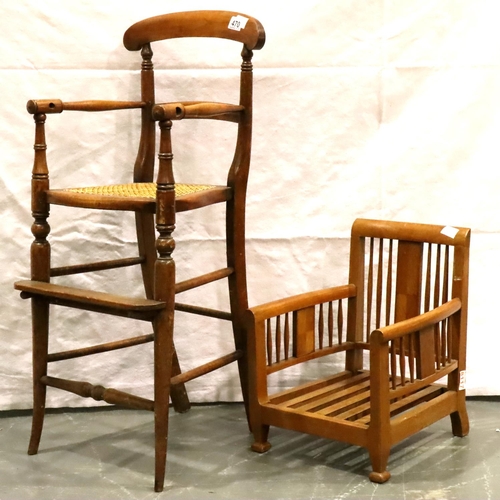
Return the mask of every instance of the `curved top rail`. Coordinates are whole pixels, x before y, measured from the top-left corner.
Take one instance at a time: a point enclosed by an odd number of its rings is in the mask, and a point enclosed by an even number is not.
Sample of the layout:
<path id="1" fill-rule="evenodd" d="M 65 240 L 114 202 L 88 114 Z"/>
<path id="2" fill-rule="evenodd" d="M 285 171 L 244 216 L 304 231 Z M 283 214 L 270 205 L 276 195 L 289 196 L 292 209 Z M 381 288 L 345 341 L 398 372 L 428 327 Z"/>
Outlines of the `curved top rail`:
<path id="1" fill-rule="evenodd" d="M 367 237 L 395 239 L 418 242 L 425 242 L 450 245 L 455 246 L 468 246 L 470 241 L 470 229 L 461 227 L 452 227 L 448 226 L 414 223 L 378 220 L 362 219 L 356 219 L 352 226 L 351 237 Z"/>
<path id="2" fill-rule="evenodd" d="M 262 48 L 265 42 L 265 31 L 260 22 L 254 18 L 241 13 L 226 11 L 206 10 L 204 11 L 193 11 L 172 13 L 148 18 L 138 22 L 129 27 L 125 33 L 123 39 L 124 46 L 130 51 L 139 50 L 147 43 L 166 39 L 190 37 L 206 37 L 223 38 L 241 42 L 250 50 Z"/>

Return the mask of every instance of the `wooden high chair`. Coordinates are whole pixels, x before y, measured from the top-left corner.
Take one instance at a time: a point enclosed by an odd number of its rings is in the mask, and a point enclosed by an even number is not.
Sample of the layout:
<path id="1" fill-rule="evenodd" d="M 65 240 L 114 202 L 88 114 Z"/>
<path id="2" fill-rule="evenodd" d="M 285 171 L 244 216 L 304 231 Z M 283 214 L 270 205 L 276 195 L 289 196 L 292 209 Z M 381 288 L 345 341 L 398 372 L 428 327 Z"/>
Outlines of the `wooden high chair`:
<path id="1" fill-rule="evenodd" d="M 252 51 L 263 47 L 265 40 L 264 28 L 256 19 L 236 12 L 216 11 L 194 11 L 162 15 L 137 22 L 125 32 L 123 42 L 128 51 L 141 51 L 142 67 L 140 75 L 141 95 L 137 101 L 94 101 L 66 102 L 59 100 L 32 100 L 27 106 L 36 123 L 35 156 L 32 181 L 33 243 L 31 247 L 31 280 L 16 282 L 15 288 L 32 301 L 34 410 L 29 454 L 37 454 L 42 430 L 47 387 L 54 387 L 110 403 L 154 411 L 155 417 L 155 491 L 163 490 L 166 456 L 169 396 L 178 412 L 190 408 L 183 383 L 234 362 L 238 362 L 243 397 L 247 404 L 246 340 L 241 322 L 247 307 L 245 248 L 245 200 L 250 161 L 252 125 Z M 139 149 L 135 163 L 130 169 L 133 178 L 131 184 L 55 189 L 50 188 L 46 154 L 45 127 L 46 115 L 72 111 L 111 111 L 132 108 L 141 109 L 142 121 Z M 238 43 L 242 56 L 239 102 L 232 104 L 194 100 L 161 104 L 156 102 L 151 43 L 170 38 L 206 37 L 227 39 Z M 48 217 L 51 205 L 61 205 L 81 208 L 135 212 L 139 255 L 115 260 L 56 267 L 51 266 Z M 186 119 L 220 120 L 237 124 L 237 135 L 233 161 L 221 185 L 176 184 L 173 173 L 171 135 L 172 122 Z M 154 399 L 150 400 L 99 385 L 49 376 L 47 368 L 49 363 L 135 346 L 147 342 L 154 343 Z M 173 256 L 176 214 L 218 203 L 226 206 L 227 266 L 176 284 Z M 153 333 L 62 352 L 48 353 L 49 305 L 59 305 L 152 322 Z M 174 309 L 229 321 L 233 326 L 235 350 L 227 355 L 181 374 L 173 344 Z M 141 265 L 146 297 L 140 298 L 123 296 L 54 283 L 52 277 L 124 267 L 130 265 Z M 230 312 L 211 309 L 204 306 L 175 303 L 175 294 L 222 279 L 228 279 Z M 156 121 L 161 129 L 157 182 L 154 178 Z M 204 57 L 203 40 L 200 40 L 200 54 Z"/>
<path id="2" fill-rule="evenodd" d="M 450 414 L 453 435 L 467 436 L 469 428 L 464 391 L 470 230 L 432 225 L 357 219 L 353 225 L 351 238 L 349 284 L 311 292 L 254 307 L 247 314 L 250 384 L 250 417 L 254 438 L 253 450 L 261 453 L 269 450 L 268 433 L 271 425 L 342 441 L 368 449 L 373 469 L 369 476 L 372 481 L 382 483 L 391 478 L 386 466 L 392 445 Z M 268 391 L 268 377 L 277 372 L 324 356 L 345 357 L 345 369 L 336 373 L 325 363 L 326 377 L 272 394 Z"/>

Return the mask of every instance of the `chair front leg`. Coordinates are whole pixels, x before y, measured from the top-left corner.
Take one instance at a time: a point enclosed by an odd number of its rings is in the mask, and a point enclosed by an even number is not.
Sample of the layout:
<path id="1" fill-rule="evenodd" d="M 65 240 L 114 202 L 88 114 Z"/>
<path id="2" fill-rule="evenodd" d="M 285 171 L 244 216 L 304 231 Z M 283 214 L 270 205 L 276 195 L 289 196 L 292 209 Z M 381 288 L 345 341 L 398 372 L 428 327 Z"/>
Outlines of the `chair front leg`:
<path id="1" fill-rule="evenodd" d="M 47 221 L 49 214 L 49 205 L 46 198 L 46 192 L 49 188 L 49 175 L 46 158 L 45 125 L 46 115 L 38 112 L 34 116 L 35 126 L 34 163 L 32 173 L 32 213 L 34 222 L 31 228 L 34 240 L 31 246 L 31 279 L 35 281 L 50 282 L 50 259 L 51 249 L 47 237 L 50 231 L 50 227 Z M 32 348 L 33 370 L 33 411 L 32 428 L 28 454 L 32 455 L 38 452 L 45 414 L 46 386 L 41 380 L 47 373 L 48 342 L 49 328 L 49 303 L 45 299 L 32 297 Z"/>
<path id="2" fill-rule="evenodd" d="M 156 248 L 158 256 L 155 262 L 154 273 L 154 299 L 163 302 L 166 306 L 159 314 L 155 320 L 154 363 L 155 425 L 155 491 L 159 492 L 163 490 L 166 462 L 169 404 L 172 370 L 172 362 L 174 353 L 173 344 L 174 313 L 175 301 L 175 263 L 172 257 L 175 244 L 172 234 L 175 228 L 175 186 L 172 168 L 172 159 L 170 133 L 171 121 L 160 121 L 161 136 L 157 190 L 156 228 L 158 233 Z"/>

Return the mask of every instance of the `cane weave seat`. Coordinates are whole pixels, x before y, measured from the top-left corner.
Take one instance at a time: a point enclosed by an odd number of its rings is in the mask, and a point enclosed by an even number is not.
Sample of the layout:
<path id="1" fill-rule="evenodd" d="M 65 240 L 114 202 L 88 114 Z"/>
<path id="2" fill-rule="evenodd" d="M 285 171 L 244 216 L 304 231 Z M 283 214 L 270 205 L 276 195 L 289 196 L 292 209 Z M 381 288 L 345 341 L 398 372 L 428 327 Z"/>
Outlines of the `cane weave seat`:
<path id="1" fill-rule="evenodd" d="M 156 199 L 156 183 L 130 183 L 128 184 L 122 184 L 74 188 L 69 188 L 62 190 L 74 193 L 104 196 L 120 196 Z M 214 188 L 216 186 L 193 184 L 175 184 L 175 193 L 176 197 L 187 195 Z"/>

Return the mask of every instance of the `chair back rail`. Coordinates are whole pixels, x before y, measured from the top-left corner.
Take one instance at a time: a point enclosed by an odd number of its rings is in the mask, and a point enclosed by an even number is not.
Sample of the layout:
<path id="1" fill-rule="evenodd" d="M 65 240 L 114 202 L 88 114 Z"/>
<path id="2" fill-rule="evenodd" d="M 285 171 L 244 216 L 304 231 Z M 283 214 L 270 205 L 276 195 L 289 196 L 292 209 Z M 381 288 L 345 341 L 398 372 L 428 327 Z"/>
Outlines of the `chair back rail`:
<path id="1" fill-rule="evenodd" d="M 176 38 L 193 37 L 206 37 L 227 39 L 243 43 L 248 50 L 256 50 L 263 47 L 265 40 L 265 34 L 264 29 L 260 22 L 254 18 L 241 13 L 226 11 L 192 11 L 167 14 L 153 17 L 140 21 L 129 28 L 125 33 L 123 39 L 124 46 L 131 51 L 140 50 L 145 44 L 157 41 Z"/>

